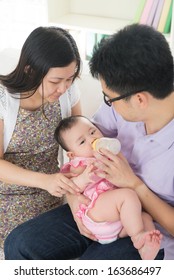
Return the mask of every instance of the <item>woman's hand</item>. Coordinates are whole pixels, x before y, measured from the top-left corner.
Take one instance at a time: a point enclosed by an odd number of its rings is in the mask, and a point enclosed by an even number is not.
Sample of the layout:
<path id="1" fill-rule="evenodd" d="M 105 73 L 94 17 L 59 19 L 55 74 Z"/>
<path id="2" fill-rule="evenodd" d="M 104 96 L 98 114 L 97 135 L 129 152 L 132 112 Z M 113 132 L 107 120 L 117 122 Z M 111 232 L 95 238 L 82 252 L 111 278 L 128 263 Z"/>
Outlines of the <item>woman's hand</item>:
<path id="1" fill-rule="evenodd" d="M 107 179 L 110 182 L 116 186 L 121 187 L 125 187 L 129 188 L 134 189 L 140 184 L 142 184 L 142 181 L 135 175 L 128 162 L 126 158 L 120 153 L 117 155 L 115 155 L 109 151 L 105 149 L 101 149 L 102 154 L 95 152 L 94 153 L 95 158 L 96 156 L 97 162 L 93 164 L 100 169 L 96 173 L 99 177 Z"/>
<path id="2" fill-rule="evenodd" d="M 75 195 L 68 194 L 66 197 L 69 205 L 70 206 L 73 217 L 76 223 L 80 233 L 86 237 L 92 240 L 96 241 L 96 239 L 94 235 L 86 228 L 82 222 L 82 221 L 76 214 L 79 209 L 79 205 L 82 204 L 88 205 L 90 201 L 88 198 L 81 194 L 77 196 Z"/>
<path id="3" fill-rule="evenodd" d="M 58 197 L 62 197 L 63 195 L 68 193 L 75 194 L 80 193 L 80 188 L 69 178 L 72 178 L 74 175 L 71 173 L 61 174 L 63 173 L 58 173 L 54 174 L 50 174 L 46 175 L 47 177 L 47 179 L 45 180 L 43 189 L 47 190 L 50 194 Z"/>

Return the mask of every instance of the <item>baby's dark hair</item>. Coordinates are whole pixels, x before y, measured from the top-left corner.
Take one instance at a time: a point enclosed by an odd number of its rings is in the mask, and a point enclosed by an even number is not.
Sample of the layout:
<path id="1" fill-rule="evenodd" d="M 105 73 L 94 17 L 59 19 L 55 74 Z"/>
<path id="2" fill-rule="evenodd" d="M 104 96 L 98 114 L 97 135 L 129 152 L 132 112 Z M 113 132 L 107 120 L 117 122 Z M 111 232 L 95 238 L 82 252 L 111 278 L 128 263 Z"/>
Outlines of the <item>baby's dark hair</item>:
<path id="1" fill-rule="evenodd" d="M 61 120 L 58 125 L 56 129 L 55 130 L 54 137 L 55 139 L 62 148 L 66 151 L 70 150 L 69 149 L 62 136 L 62 132 L 67 131 L 67 130 L 72 128 L 78 121 L 80 118 L 84 118 L 90 121 L 87 117 L 80 115 L 77 115 L 73 116 L 67 117 Z"/>

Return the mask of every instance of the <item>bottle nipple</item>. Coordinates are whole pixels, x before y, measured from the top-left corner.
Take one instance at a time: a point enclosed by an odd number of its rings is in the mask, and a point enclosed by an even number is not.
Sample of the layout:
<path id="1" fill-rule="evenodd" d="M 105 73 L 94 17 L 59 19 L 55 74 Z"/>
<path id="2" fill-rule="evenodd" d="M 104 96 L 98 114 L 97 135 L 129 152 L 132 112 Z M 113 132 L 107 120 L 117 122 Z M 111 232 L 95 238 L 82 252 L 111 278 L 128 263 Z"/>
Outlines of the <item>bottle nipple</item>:
<path id="1" fill-rule="evenodd" d="M 118 154 L 120 152 L 121 148 L 121 144 L 119 140 L 114 138 L 100 137 L 102 138 L 95 139 L 92 144 L 92 147 L 94 151 L 100 152 L 100 149 L 103 148 L 107 149 L 108 150 L 114 154 Z"/>

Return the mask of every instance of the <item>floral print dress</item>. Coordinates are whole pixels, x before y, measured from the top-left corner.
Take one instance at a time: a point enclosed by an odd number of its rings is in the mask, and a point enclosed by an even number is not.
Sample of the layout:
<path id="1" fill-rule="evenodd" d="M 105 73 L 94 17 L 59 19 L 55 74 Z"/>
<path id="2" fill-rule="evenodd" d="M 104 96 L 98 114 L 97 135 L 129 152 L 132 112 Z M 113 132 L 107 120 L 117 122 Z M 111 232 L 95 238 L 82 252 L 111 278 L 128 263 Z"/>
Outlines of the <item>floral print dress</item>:
<path id="1" fill-rule="evenodd" d="M 56 127 L 61 119 L 61 113 L 59 101 L 52 103 L 48 103 L 34 111 L 30 111 L 20 108 L 18 113 L 16 125 L 10 142 L 4 155 L 4 159 L 26 169 L 50 174 L 59 172 L 57 157 L 58 155 L 58 145 L 54 139 L 54 131 Z M 50 195 L 47 191 L 37 188 L 33 188 L 19 185 L 9 184 L 0 181 L 0 247 L 3 247 L 3 244 L 6 237 L 10 232 L 14 228 L 25 221 L 34 217 L 44 212 L 54 208 L 62 204 L 62 199 Z"/>

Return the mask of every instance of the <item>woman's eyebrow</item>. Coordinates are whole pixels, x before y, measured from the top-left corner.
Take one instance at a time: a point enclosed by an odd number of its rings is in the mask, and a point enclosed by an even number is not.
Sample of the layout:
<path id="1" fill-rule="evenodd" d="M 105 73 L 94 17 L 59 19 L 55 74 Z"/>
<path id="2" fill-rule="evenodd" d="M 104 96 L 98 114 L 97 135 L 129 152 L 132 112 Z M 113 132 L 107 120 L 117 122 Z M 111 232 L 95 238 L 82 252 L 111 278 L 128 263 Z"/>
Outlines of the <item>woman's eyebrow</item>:
<path id="1" fill-rule="evenodd" d="M 50 77 L 50 79 L 66 79 L 64 77 Z M 69 77 L 67 79 L 73 78 L 75 74 L 74 74 Z"/>

